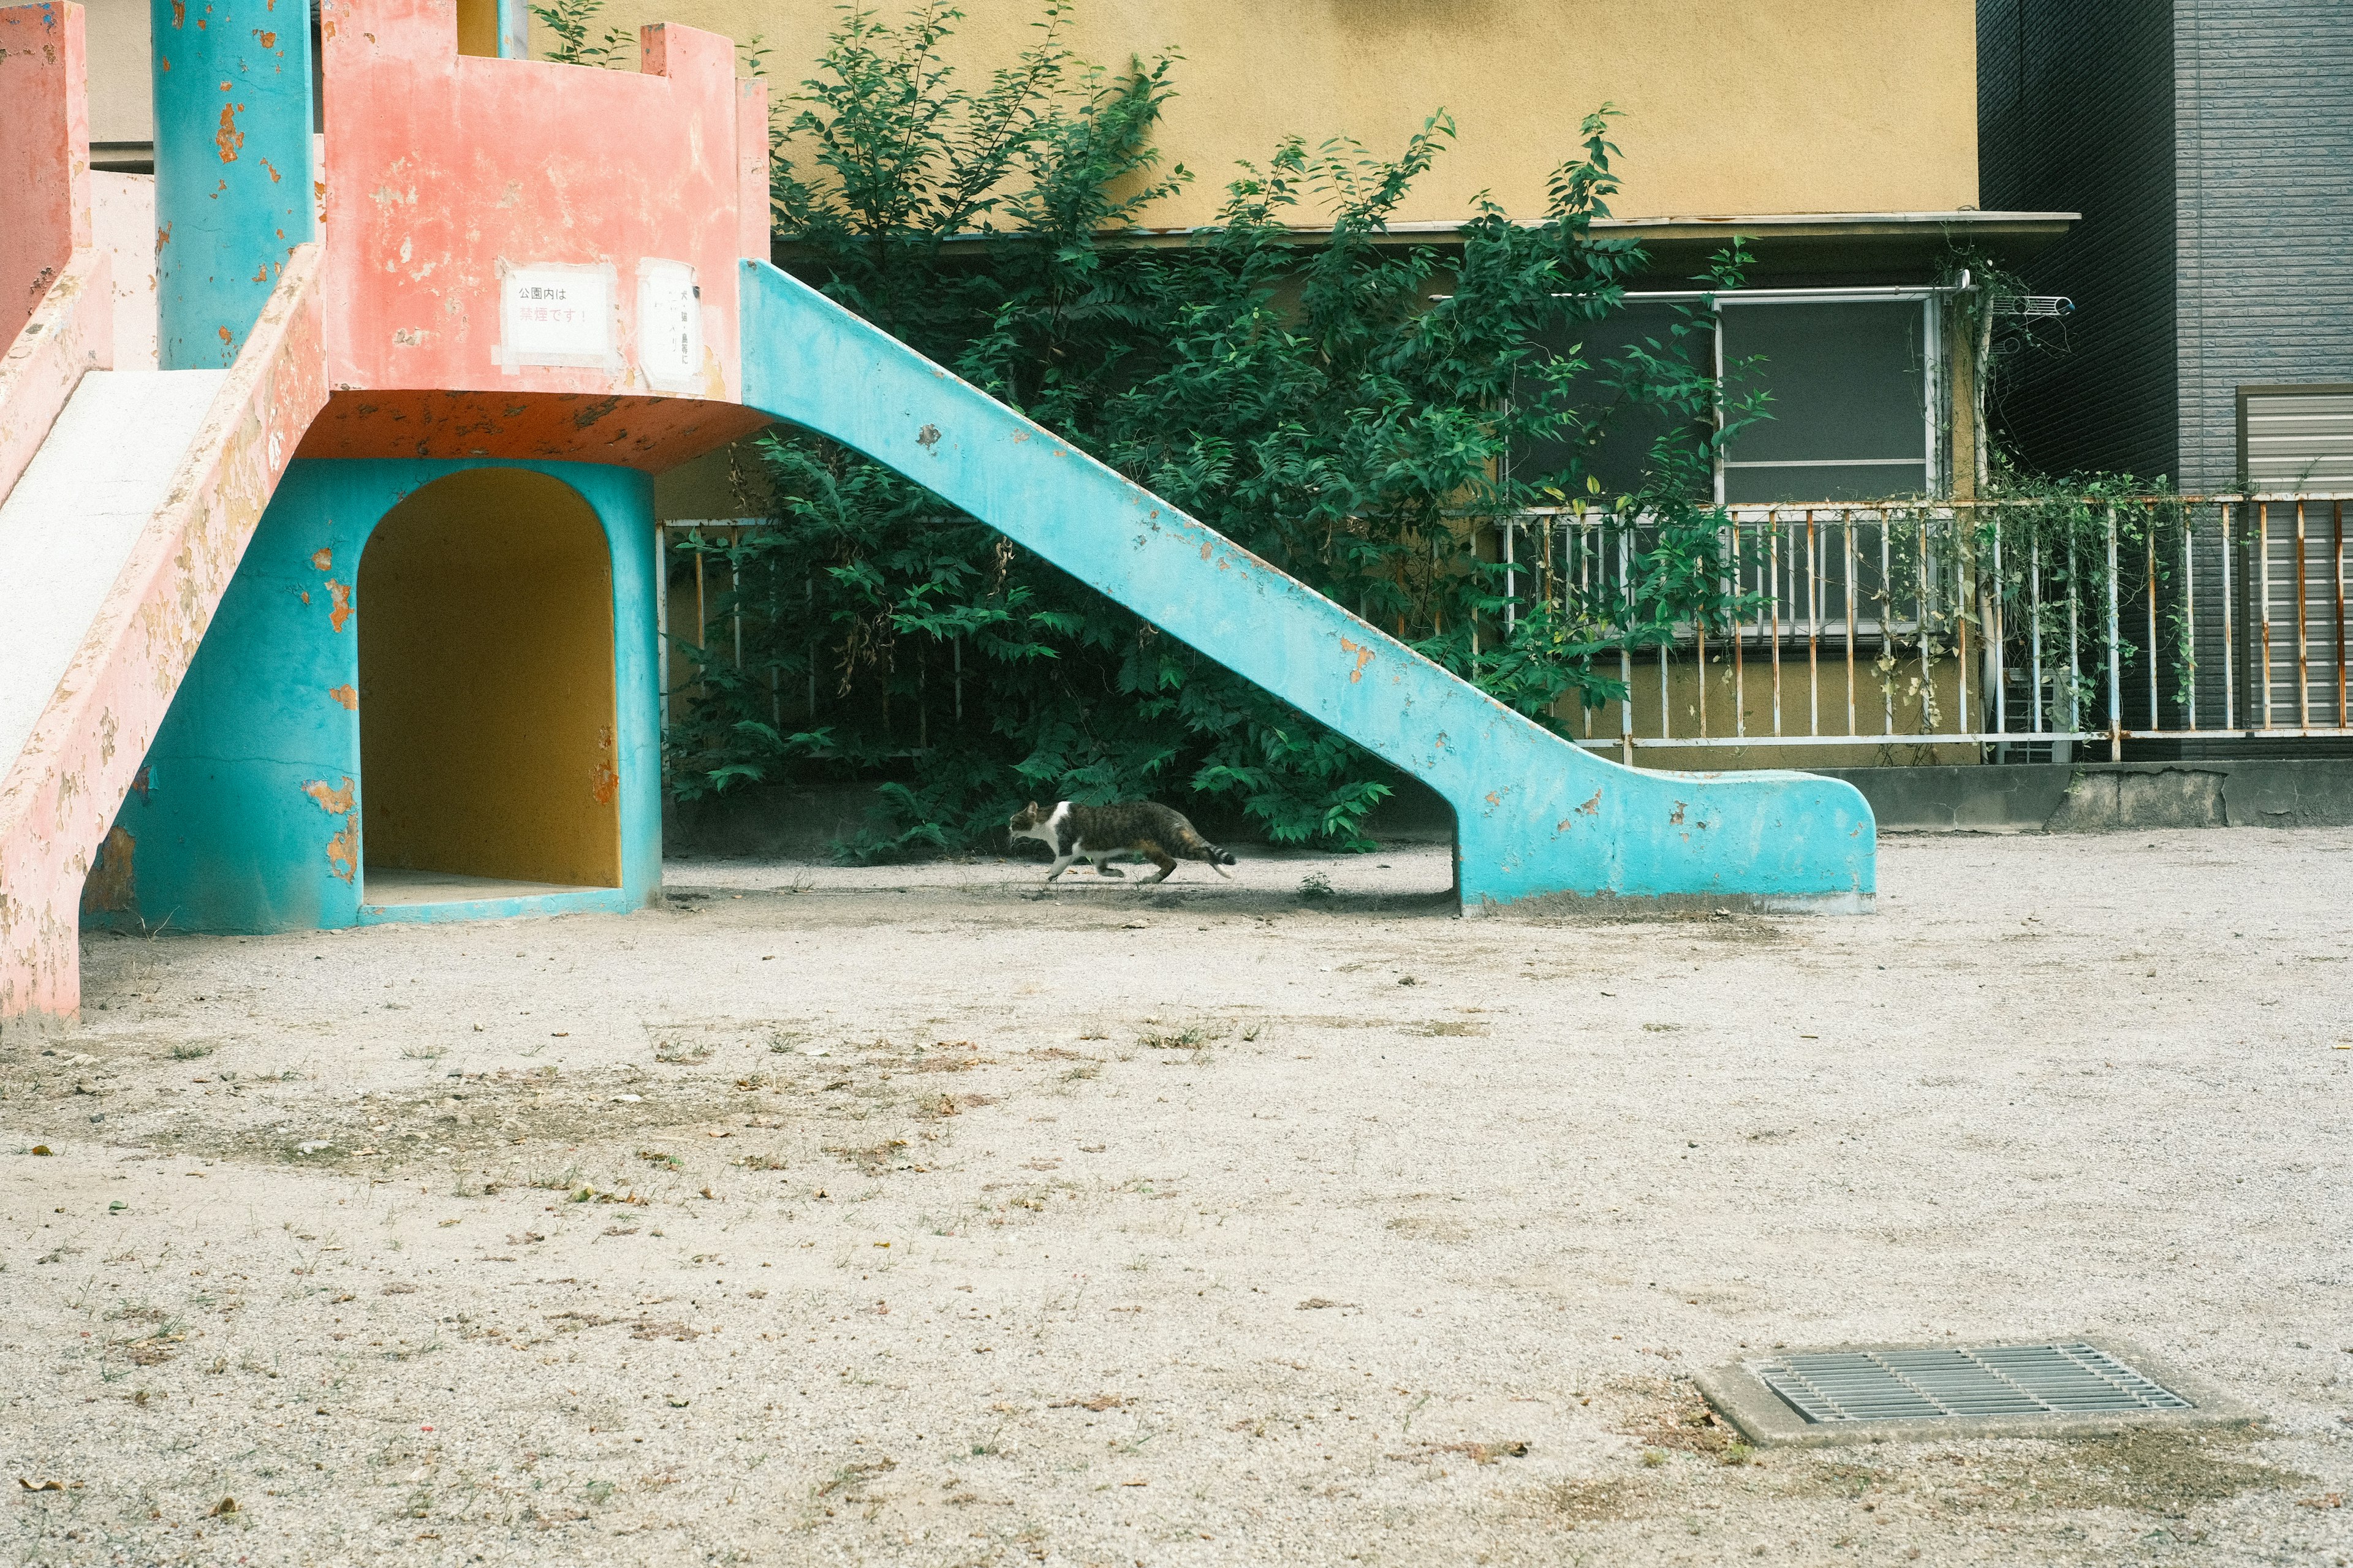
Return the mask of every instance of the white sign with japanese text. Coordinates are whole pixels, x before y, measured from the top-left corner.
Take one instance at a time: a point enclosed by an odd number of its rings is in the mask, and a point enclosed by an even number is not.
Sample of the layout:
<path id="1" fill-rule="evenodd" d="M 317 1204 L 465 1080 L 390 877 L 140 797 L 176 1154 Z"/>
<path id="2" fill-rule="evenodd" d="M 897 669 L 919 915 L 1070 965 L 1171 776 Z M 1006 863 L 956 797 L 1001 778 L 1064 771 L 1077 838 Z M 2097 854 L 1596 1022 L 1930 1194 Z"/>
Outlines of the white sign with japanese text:
<path id="1" fill-rule="evenodd" d="M 702 309 L 694 268 L 687 263 L 646 258 L 638 264 L 638 362 L 652 386 L 670 391 L 691 390 L 702 361 Z"/>
<path id="2" fill-rule="evenodd" d="M 615 369 L 615 268 L 610 265 L 534 264 L 502 267 L 501 278 L 501 344 L 498 360 L 510 372 L 527 365 L 585 366 Z"/>

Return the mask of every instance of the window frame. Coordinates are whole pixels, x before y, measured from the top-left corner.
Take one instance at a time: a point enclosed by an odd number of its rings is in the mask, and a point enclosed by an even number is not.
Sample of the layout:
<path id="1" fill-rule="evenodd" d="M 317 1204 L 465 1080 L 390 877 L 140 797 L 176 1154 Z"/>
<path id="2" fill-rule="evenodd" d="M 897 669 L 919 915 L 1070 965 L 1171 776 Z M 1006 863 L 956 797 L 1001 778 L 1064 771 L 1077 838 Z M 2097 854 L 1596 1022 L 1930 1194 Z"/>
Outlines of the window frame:
<path id="1" fill-rule="evenodd" d="M 1839 288 L 1746 289 L 1715 290 L 1626 290 L 1626 303 L 1707 302 L 1714 319 L 1715 377 L 1720 390 L 1725 374 L 1724 311 L 1726 305 L 1763 307 L 1794 304 L 1895 303 L 1916 300 L 1922 309 L 1921 353 L 1924 456 L 1921 460 L 1926 500 L 1947 499 L 1950 488 L 1949 416 L 1940 300 L 1970 286 L 1964 284 Z M 1788 468 L 1810 465 L 1792 461 L 1745 463 L 1729 460 L 1720 447 L 1714 460 L 1713 503 L 1725 506 L 1727 469 L 1746 467 Z M 1915 459 L 1823 459 L 1819 467 L 1911 467 Z M 1722 428 L 1722 409 L 1716 410 L 1717 428 Z"/>
<path id="2" fill-rule="evenodd" d="M 2243 384 L 2235 387 L 2235 485 L 2243 492 L 2252 493 L 2267 488 L 2255 482 L 2252 474 L 2249 441 L 2250 402 L 2254 399 L 2283 396 L 2344 397 L 2353 400 L 2353 383 L 2306 383 L 2299 384 Z"/>

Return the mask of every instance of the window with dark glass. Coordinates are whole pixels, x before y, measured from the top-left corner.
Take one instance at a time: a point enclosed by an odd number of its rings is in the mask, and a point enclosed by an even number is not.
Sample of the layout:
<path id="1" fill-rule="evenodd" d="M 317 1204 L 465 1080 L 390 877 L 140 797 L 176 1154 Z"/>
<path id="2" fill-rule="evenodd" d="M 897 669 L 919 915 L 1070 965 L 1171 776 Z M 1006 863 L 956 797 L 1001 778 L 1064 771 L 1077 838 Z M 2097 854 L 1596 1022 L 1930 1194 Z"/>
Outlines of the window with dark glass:
<path id="1" fill-rule="evenodd" d="M 1724 366 L 1736 392 L 1757 387 L 1767 394 L 1767 417 L 1745 427 L 1726 447 L 1722 498 L 1727 502 L 1826 502 L 1927 495 L 1935 489 L 1926 310 L 1919 299 L 1824 301 L 1751 300 L 1725 294 L 1718 301 Z"/>

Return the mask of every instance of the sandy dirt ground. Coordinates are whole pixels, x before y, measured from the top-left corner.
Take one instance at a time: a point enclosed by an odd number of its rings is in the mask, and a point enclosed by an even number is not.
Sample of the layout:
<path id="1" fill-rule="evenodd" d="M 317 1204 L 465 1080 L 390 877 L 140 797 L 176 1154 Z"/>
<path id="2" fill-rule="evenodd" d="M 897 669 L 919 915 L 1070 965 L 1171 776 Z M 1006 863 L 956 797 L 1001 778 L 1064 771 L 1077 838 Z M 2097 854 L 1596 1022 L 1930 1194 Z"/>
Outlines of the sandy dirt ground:
<path id="1" fill-rule="evenodd" d="M 0 1053 L 0 1562 L 62 1563 L 2327 1563 L 2353 1561 L 2353 833 L 2220 832 L 1889 840 L 1869 919 L 1455 920 L 1440 847 L 1339 860 L 1250 856 L 1229 885 L 1190 865 L 1161 889 L 1087 879 L 1041 897 L 1035 865 L 993 861 L 873 871 L 783 864 L 673 863 L 669 907 L 635 915 L 265 938 L 92 939 L 82 1028 Z M 2262 1413 L 2254 1427 L 2058 1441 L 1962 1440 L 1750 1453 L 1708 1416 L 1690 1373 L 1776 1346 L 2113 1334 L 2189 1370 Z"/>

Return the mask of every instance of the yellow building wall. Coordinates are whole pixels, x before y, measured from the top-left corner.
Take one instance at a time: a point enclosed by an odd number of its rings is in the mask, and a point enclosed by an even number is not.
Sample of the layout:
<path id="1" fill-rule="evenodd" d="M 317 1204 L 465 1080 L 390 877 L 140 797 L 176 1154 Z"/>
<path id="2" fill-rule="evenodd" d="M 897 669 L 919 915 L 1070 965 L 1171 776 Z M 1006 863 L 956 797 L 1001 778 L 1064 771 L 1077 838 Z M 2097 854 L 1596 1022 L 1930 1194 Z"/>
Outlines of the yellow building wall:
<path id="1" fill-rule="evenodd" d="M 1188 193 L 1156 208 L 1149 222 L 1170 226 L 1211 222 L 1237 159 L 1263 160 L 1284 134 L 1355 136 L 1376 153 L 1393 155 L 1432 110 L 1446 109 L 1460 126 L 1456 147 L 1421 181 L 1398 216 L 1405 221 L 1459 221 L 1486 190 L 1516 216 L 1541 214 L 1548 174 L 1576 149 L 1578 120 L 1607 100 L 1625 111 L 1616 130 L 1626 188 L 1611 204 L 1618 217 L 1957 209 L 1978 202 L 1974 3 L 1965 0 L 1079 0 L 1066 36 L 1082 58 L 1116 68 L 1134 56 L 1182 55 L 1158 145 L 1197 175 Z M 771 93 L 786 94 L 811 74 L 836 11 L 805 0 L 614 0 L 599 24 L 670 20 L 768 45 Z M 978 0 L 951 46 L 962 81 L 976 89 L 1035 37 L 1035 0 Z M 895 18 L 907 0 L 881 0 L 878 10 Z M 534 20 L 534 54 L 549 41 Z"/>
<path id="2" fill-rule="evenodd" d="M 364 865 L 580 886 L 619 886 L 621 876 L 611 563 L 604 528 L 587 501 L 558 479 L 521 469 L 476 469 L 429 483 L 385 516 L 364 548 L 357 582 Z"/>

